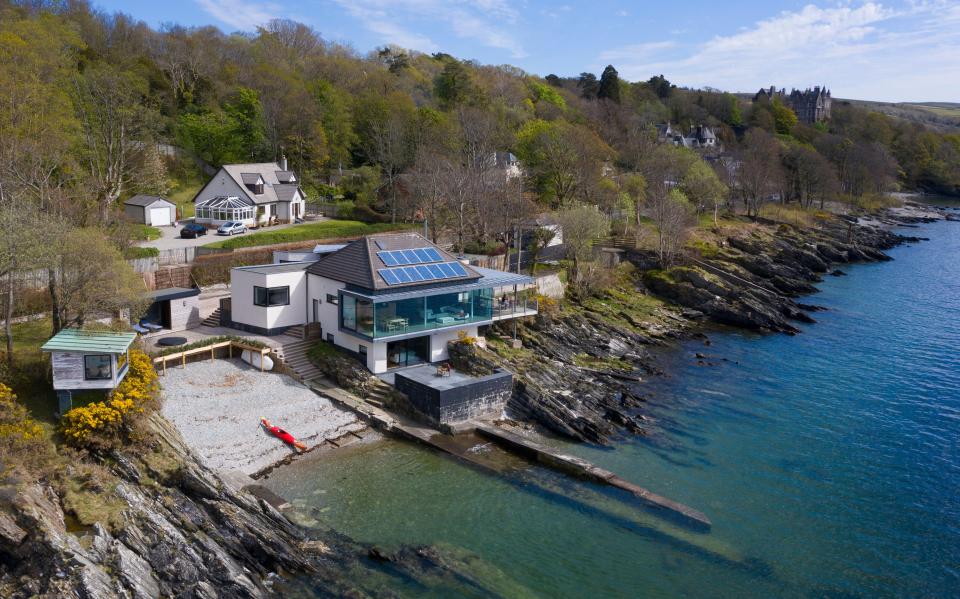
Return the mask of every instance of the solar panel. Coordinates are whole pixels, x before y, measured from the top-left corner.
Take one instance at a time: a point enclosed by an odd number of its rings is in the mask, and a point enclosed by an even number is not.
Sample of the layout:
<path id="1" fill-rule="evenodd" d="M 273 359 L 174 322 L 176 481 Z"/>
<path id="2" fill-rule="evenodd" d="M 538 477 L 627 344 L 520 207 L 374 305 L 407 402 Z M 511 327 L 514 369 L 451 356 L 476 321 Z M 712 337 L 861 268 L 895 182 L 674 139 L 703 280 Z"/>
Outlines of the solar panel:
<path id="1" fill-rule="evenodd" d="M 404 250 L 386 250 L 377 252 L 377 254 L 386 266 L 397 266 L 421 264 L 440 262 L 444 259 L 438 250 L 434 248 L 419 248 Z"/>
<path id="2" fill-rule="evenodd" d="M 400 283 L 408 283 L 412 282 L 410 276 L 406 273 L 404 268 L 397 268 L 393 270 Z"/>
<path id="3" fill-rule="evenodd" d="M 396 275 L 392 270 L 388 269 L 379 269 L 378 272 L 385 282 L 389 285 L 396 285 L 400 283 L 400 282 Z"/>
<path id="4" fill-rule="evenodd" d="M 418 272 L 417 268 L 413 266 L 409 266 L 404 268 L 404 270 L 410 277 L 413 281 L 421 281 L 425 278 Z"/>
<path id="5" fill-rule="evenodd" d="M 398 263 L 392 253 L 387 251 L 378 252 L 378 255 L 386 266 L 397 266 Z"/>
<path id="6" fill-rule="evenodd" d="M 420 265 L 416 267 L 417 272 L 421 275 L 424 280 L 432 280 L 437 277 L 431 272 L 427 266 Z"/>
<path id="7" fill-rule="evenodd" d="M 450 279 L 467 276 L 467 270 L 458 262 L 444 262 L 424 265 L 397 266 L 399 267 L 378 269 L 378 273 L 388 285 L 397 285 L 427 281 Z"/>

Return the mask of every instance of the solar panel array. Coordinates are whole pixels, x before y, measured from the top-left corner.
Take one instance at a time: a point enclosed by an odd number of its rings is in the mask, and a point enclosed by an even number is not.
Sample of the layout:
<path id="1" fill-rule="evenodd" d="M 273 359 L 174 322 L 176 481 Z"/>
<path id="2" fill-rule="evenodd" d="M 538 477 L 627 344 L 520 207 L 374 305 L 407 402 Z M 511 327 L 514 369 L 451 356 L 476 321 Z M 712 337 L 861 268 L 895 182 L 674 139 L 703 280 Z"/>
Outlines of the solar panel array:
<path id="1" fill-rule="evenodd" d="M 430 247 L 413 249 L 381 251 L 376 253 L 386 266 L 390 267 L 441 262 L 443 258 L 437 249 Z"/>
<path id="2" fill-rule="evenodd" d="M 467 276 L 467 271 L 460 262 L 442 262 L 431 264 L 378 269 L 378 273 L 388 285 L 397 285 L 437 280 L 449 279 Z"/>

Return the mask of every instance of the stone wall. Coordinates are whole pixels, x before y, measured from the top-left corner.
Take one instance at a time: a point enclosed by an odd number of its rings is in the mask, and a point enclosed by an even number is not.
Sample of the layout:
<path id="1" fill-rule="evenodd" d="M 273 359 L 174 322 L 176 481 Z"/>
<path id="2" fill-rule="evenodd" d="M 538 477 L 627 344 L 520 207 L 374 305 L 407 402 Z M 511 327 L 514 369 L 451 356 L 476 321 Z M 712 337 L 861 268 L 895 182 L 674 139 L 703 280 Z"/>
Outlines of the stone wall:
<path id="1" fill-rule="evenodd" d="M 442 390 L 436 389 L 406 377 L 399 371 L 395 376 L 395 388 L 407 396 L 411 404 L 421 413 L 436 424 L 446 425 L 459 423 L 475 419 L 486 419 L 499 417 L 512 393 L 513 377 L 512 373 L 502 370 L 498 370 L 492 374 L 477 378 L 469 383 Z"/>

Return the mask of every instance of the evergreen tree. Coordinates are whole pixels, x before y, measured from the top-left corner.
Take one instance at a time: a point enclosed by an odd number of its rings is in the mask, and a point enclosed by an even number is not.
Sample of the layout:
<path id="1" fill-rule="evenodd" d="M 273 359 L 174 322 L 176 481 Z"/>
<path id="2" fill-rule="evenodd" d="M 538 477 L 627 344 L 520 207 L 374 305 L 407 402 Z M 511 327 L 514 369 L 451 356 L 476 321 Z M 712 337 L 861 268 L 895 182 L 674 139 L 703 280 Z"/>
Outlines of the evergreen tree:
<path id="1" fill-rule="evenodd" d="M 604 70 L 601 76 L 597 93 L 597 97 L 601 99 L 605 98 L 617 103 L 620 103 L 620 88 L 618 72 L 612 65 L 608 65 Z"/>
<path id="2" fill-rule="evenodd" d="M 590 99 L 596 98 L 599 87 L 599 83 L 595 75 L 587 72 L 584 72 L 580 74 L 577 85 L 581 90 L 582 97 Z"/>

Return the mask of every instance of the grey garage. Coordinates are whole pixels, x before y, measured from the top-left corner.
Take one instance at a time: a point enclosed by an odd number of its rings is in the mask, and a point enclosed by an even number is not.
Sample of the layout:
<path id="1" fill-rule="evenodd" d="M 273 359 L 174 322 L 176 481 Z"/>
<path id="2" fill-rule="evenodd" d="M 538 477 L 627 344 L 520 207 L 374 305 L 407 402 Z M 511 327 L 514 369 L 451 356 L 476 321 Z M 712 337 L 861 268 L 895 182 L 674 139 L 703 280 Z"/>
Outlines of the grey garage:
<path id="1" fill-rule="evenodd" d="M 124 202 L 124 212 L 133 222 L 157 227 L 170 225 L 174 223 L 176 218 L 176 205 L 161 197 L 142 194 L 137 194 Z"/>

